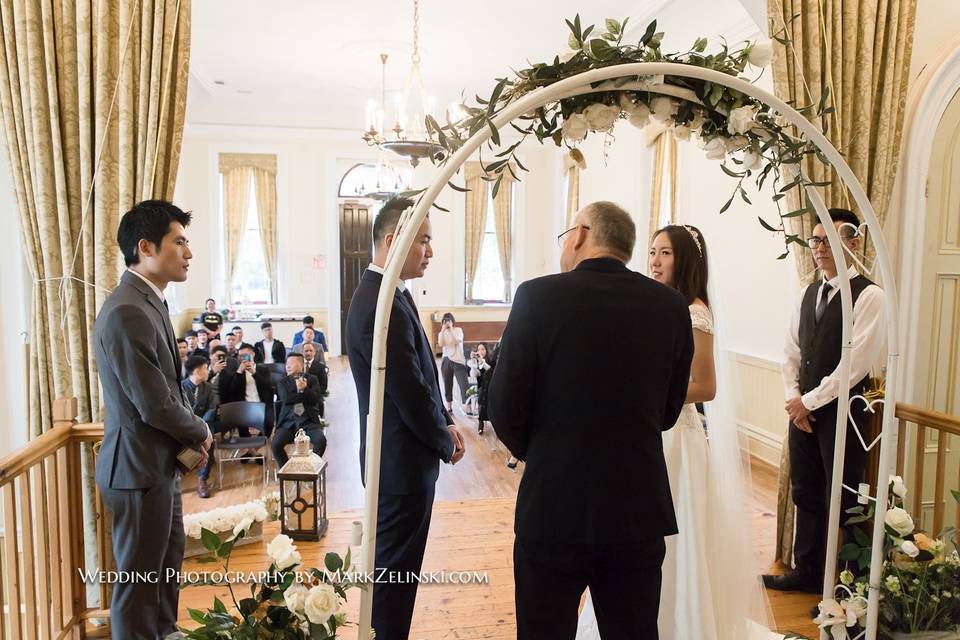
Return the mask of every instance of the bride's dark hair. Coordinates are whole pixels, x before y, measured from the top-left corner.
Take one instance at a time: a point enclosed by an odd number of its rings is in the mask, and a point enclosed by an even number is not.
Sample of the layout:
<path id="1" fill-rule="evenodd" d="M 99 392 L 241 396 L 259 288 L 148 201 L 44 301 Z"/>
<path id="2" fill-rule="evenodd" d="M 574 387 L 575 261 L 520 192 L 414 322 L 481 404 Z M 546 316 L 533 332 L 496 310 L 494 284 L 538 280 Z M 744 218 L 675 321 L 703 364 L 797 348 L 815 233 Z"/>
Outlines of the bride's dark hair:
<path id="1" fill-rule="evenodd" d="M 699 298 L 705 304 L 709 306 L 707 290 L 708 279 L 707 256 L 707 247 L 703 236 L 699 229 L 691 225 L 668 225 L 658 230 L 651 239 L 651 246 L 654 239 L 662 233 L 666 233 L 671 243 L 674 258 L 673 269 L 673 287 L 683 294 L 689 305 Z"/>

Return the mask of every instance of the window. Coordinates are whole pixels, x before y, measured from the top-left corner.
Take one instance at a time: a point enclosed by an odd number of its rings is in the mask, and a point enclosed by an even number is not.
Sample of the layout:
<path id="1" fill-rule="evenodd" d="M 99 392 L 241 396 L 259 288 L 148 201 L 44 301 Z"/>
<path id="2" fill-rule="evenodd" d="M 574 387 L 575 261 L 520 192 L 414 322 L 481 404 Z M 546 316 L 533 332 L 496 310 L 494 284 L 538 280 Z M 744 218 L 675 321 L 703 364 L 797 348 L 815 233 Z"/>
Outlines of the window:
<path id="1" fill-rule="evenodd" d="M 251 196 L 240 244 L 239 254 L 231 285 L 231 299 L 235 304 L 248 305 L 257 305 L 272 304 L 272 300 L 269 276 L 266 266 L 265 256 L 261 240 L 256 198 Z"/>
<path id="2" fill-rule="evenodd" d="M 487 192 L 488 196 L 486 220 L 473 289 L 473 299 L 468 301 L 476 304 L 505 302 L 505 284 L 497 238 L 495 216 L 491 186 L 487 182 Z"/>
<path id="3" fill-rule="evenodd" d="M 342 177 L 338 191 L 338 196 L 342 198 L 362 198 L 385 199 L 397 193 L 409 188 L 411 172 L 401 172 L 383 160 L 375 164 L 356 164 Z"/>

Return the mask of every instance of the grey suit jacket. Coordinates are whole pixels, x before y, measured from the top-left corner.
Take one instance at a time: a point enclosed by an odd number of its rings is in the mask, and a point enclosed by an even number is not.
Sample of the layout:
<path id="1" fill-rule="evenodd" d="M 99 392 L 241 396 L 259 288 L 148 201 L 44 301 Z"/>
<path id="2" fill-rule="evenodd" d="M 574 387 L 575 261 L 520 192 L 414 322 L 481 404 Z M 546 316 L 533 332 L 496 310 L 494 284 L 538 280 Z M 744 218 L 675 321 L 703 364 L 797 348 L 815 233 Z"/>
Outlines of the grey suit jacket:
<path id="1" fill-rule="evenodd" d="M 182 392 L 178 374 L 181 363 L 167 309 L 153 290 L 135 274 L 125 271 L 119 284 L 106 300 L 97 317 L 94 328 L 95 355 L 104 396 L 105 416 L 104 439 L 96 464 L 95 481 L 102 487 L 121 489 L 139 489 L 153 487 L 173 479 L 176 473 L 176 453 L 185 446 L 199 449 L 209 433 L 207 426 L 188 406 Z"/>
<path id="2" fill-rule="evenodd" d="M 325 363 L 325 357 L 324 352 L 321 345 L 317 342 L 313 342 L 317 353 L 316 357 L 320 362 Z M 303 348 L 305 343 L 299 343 L 289 349 L 289 353 L 295 353 L 303 355 Z"/>

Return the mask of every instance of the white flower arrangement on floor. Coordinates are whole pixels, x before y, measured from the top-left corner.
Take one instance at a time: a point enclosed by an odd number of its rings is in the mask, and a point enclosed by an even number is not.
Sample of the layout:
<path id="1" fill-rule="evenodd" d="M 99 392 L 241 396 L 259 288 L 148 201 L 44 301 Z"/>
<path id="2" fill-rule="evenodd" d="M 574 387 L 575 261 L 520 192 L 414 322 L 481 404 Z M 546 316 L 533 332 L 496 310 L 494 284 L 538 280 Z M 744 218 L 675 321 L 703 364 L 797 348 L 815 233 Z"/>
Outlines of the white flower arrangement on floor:
<path id="1" fill-rule="evenodd" d="M 183 521 L 186 536 L 197 540 L 201 539 L 201 530 L 206 529 L 215 533 L 233 532 L 238 525 L 249 521 L 245 529 L 255 522 L 262 522 L 277 519 L 279 510 L 279 492 L 274 492 L 264 497 L 246 503 L 213 509 L 208 511 L 185 515 Z"/>

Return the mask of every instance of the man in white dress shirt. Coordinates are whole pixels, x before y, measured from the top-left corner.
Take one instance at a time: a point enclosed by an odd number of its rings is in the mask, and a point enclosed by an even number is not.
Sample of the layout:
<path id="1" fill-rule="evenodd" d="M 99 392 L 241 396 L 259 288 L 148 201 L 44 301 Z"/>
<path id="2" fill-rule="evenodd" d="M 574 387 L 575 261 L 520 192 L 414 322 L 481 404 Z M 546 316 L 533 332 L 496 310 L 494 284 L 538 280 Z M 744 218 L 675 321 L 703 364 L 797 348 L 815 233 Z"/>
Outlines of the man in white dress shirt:
<path id="1" fill-rule="evenodd" d="M 842 313 L 839 292 L 840 280 L 823 225 L 817 224 L 808 243 L 823 277 L 807 287 L 797 301 L 785 347 L 785 356 L 782 368 L 786 395 L 785 409 L 789 417 L 789 445 L 791 485 L 797 511 L 794 550 L 794 569 L 782 576 L 764 575 L 764 584 L 771 589 L 819 593 L 822 587 L 838 404 L 837 400 L 842 384 L 849 386 L 851 397 L 868 390 L 870 371 L 880 356 L 886 337 L 883 290 L 856 271 L 850 253 L 844 252 L 853 300 L 851 371 L 850 380 L 841 381 L 839 366 L 842 350 Z M 843 484 L 855 488 L 862 481 L 868 457 L 858 437 L 848 423 L 844 459 Z M 859 221 L 853 212 L 843 209 L 830 209 L 830 215 L 845 247 L 854 254 L 860 247 Z M 864 434 L 869 415 L 860 401 L 848 413 Z M 842 496 L 843 511 L 856 504 L 856 495 L 844 490 Z"/>

